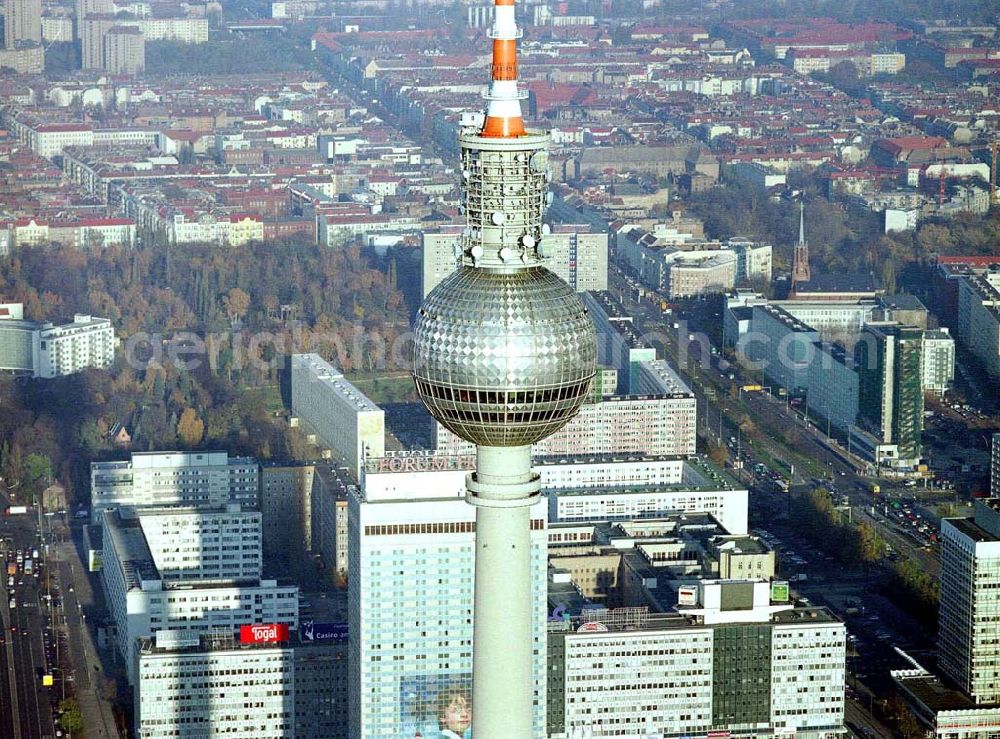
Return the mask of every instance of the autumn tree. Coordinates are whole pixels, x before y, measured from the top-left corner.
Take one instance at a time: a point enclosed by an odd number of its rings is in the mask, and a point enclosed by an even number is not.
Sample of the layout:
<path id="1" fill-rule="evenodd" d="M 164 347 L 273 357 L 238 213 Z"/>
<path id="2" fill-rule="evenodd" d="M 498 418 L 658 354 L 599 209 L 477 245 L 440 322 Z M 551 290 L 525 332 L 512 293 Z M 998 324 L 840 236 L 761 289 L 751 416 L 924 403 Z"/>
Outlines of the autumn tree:
<path id="1" fill-rule="evenodd" d="M 189 448 L 196 447 L 201 441 L 204 434 L 205 426 L 204 422 L 199 418 L 195 410 L 191 408 L 185 408 L 182 412 L 177 424 L 177 435 L 180 442 L 185 446 Z"/>
<path id="2" fill-rule="evenodd" d="M 239 327 L 249 308 L 250 302 L 250 295 L 238 287 L 234 287 L 229 290 L 223 298 L 223 305 L 231 324 L 234 328 Z"/>

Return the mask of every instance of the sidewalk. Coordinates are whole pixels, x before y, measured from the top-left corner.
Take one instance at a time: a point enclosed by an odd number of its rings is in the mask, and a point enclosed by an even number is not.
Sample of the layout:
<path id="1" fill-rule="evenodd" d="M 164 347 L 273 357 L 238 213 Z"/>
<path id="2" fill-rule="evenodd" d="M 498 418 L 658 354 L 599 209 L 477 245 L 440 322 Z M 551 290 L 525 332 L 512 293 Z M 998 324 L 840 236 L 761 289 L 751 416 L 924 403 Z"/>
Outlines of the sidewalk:
<path id="1" fill-rule="evenodd" d="M 75 680 L 74 689 L 84 721 L 84 734 L 89 739 L 117 739 L 119 735 L 111 706 L 100 694 L 101 680 L 95 680 L 94 676 L 104 677 L 104 671 L 88 624 L 81 615 L 92 611 L 94 600 L 92 588 L 71 538 L 55 547 L 58 558 L 59 573 L 63 597 L 63 612 L 65 616 Z M 75 592 L 68 592 L 71 585 Z"/>

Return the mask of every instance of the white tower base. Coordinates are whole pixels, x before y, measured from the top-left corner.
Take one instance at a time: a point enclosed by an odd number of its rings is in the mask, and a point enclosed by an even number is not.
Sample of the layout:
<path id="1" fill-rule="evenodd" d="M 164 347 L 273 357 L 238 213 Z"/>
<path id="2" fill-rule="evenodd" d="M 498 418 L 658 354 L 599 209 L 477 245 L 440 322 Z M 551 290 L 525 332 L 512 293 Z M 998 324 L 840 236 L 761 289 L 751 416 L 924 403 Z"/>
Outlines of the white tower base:
<path id="1" fill-rule="evenodd" d="M 530 508 L 540 496 L 540 477 L 531 470 L 531 445 L 512 447 L 477 447 L 477 470 L 467 476 L 467 500 L 476 507 L 474 628 L 473 645 L 473 709 L 472 722 L 474 739 L 532 739 L 533 691 L 532 673 L 533 651 L 530 533 Z"/>

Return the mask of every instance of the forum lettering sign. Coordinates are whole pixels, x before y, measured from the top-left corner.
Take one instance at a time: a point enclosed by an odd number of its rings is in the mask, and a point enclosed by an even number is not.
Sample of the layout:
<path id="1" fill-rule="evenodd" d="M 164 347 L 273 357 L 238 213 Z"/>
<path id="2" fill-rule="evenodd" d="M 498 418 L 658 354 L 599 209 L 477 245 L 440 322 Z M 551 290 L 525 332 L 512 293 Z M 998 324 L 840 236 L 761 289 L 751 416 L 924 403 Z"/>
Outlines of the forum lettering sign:
<path id="1" fill-rule="evenodd" d="M 461 470 L 470 471 L 474 469 L 476 460 L 475 455 L 404 455 L 400 454 L 369 459 L 365 462 L 367 474 L 420 472 Z"/>

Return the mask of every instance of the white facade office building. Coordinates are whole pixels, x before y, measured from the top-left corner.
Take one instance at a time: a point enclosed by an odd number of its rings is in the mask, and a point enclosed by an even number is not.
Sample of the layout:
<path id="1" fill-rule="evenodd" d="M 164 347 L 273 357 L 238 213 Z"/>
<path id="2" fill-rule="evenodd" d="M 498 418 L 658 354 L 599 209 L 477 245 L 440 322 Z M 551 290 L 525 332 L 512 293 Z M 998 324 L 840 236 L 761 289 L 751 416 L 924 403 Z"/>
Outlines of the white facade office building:
<path id="1" fill-rule="evenodd" d="M 165 452 L 133 453 L 129 460 L 91 463 L 91 515 L 93 523 L 99 523 L 102 511 L 121 506 L 137 507 L 177 505 L 199 507 L 203 506 L 216 507 L 235 501 L 250 510 L 259 506 L 259 475 L 257 461 L 251 458 L 229 457 L 226 452 L 210 451 L 206 452 Z"/>
<path id="2" fill-rule="evenodd" d="M 239 503 L 232 503 L 220 508 L 195 508 L 173 507 L 139 509 L 134 511 L 119 509 L 120 517 L 136 517 L 141 528 L 153 559 L 163 580 L 215 580 L 257 578 L 262 573 L 262 517 L 259 511 L 242 509 Z"/>
<path id="3" fill-rule="evenodd" d="M 691 455 L 695 453 L 697 432 L 696 401 L 693 395 L 678 393 L 673 395 L 625 396 L 606 397 L 599 402 L 584 404 L 576 415 L 562 429 L 532 446 L 535 457 L 550 456 L 571 456 L 605 454 L 641 454 L 651 456 Z M 474 453 L 474 447 L 437 423 L 436 428 L 436 448 L 439 453 L 458 455 Z"/>
<path id="4" fill-rule="evenodd" d="M 72 374 L 87 369 L 102 369 L 110 367 L 114 363 L 116 340 L 110 320 L 77 313 L 71 323 L 56 325 L 52 323 L 23 320 L 23 305 L 16 303 L 0 305 L 0 370 L 28 374 L 37 378 L 53 378 Z"/>
<path id="5" fill-rule="evenodd" d="M 321 441 L 343 459 L 354 478 L 358 479 L 366 457 L 381 457 L 384 452 L 385 421 L 383 411 L 349 382 L 329 363 L 316 354 L 298 354 L 291 357 L 291 392 L 293 413 L 300 418 L 317 434 Z"/>
<path id="6" fill-rule="evenodd" d="M 471 683 L 475 508 L 466 503 L 464 471 L 442 470 L 419 473 L 366 473 L 363 492 L 351 494 L 349 505 L 349 607 L 351 671 L 349 685 L 349 735 L 354 739 L 376 739 L 440 735 L 435 706 L 439 700 L 469 700 Z M 543 736 L 545 696 L 546 558 L 546 523 L 544 502 L 530 508 L 533 609 L 535 715 L 533 736 Z"/>
<path id="7" fill-rule="evenodd" d="M 996 615 L 1000 610 L 1000 499 L 975 500 L 975 518 L 943 519 L 941 527 L 941 586 L 939 624 L 939 667 L 955 684 L 977 704 L 1000 704 L 1000 649 L 996 637 Z"/>
<path id="8" fill-rule="evenodd" d="M 135 735 L 139 739 L 169 739 L 179 736 L 227 736 L 272 739 L 347 739 L 346 714 L 347 644 L 339 638 L 312 641 L 306 628 L 297 633 L 270 633 L 264 642 L 244 641 L 242 633 L 219 631 L 203 634 L 186 630 L 160 630 L 154 637 L 140 639 L 136 656 L 134 697 Z"/>
<path id="9" fill-rule="evenodd" d="M 955 342 L 946 327 L 941 329 L 925 331 L 923 337 L 922 366 L 921 380 L 924 392 L 941 395 L 949 390 L 954 379 L 955 365 Z"/>
<path id="10" fill-rule="evenodd" d="M 219 630 L 231 632 L 243 625 L 281 623 L 295 629 L 298 625 L 298 587 L 256 577 L 225 579 L 186 579 L 177 574 L 162 574 L 138 517 L 117 511 L 104 516 L 103 583 L 108 606 L 117 633 L 117 646 L 127 665 L 129 682 L 133 682 L 138 639 L 151 636 L 161 629 L 185 629 L 200 632 Z M 243 556 L 245 552 L 232 548 L 242 546 L 230 542 L 220 549 L 237 557 Z M 166 543 L 161 543 L 157 550 L 163 555 Z M 259 537 L 255 545 L 250 545 L 259 552 Z M 169 552 L 166 564 L 171 564 Z"/>
<path id="11" fill-rule="evenodd" d="M 548 492 L 549 520 L 553 522 L 575 522 L 632 521 L 641 519 L 660 518 L 679 512 L 710 514 L 729 534 L 744 535 L 748 530 L 748 490 L 727 474 L 704 459 L 679 460 L 680 476 L 668 483 L 653 484 L 649 482 L 607 484 L 598 486 L 560 487 L 545 481 L 543 466 L 543 488 Z"/>
<path id="12" fill-rule="evenodd" d="M 134 691 L 135 727 L 137 739 L 169 739 L 180 736 L 235 736 L 259 739 L 285 739 L 295 736 L 295 671 L 294 649 L 278 644 L 243 647 L 230 636 L 211 641 L 200 637 L 196 631 L 159 631 L 156 637 L 138 640 L 133 671 L 136 676 Z"/>
<path id="13" fill-rule="evenodd" d="M 714 736 L 793 736 L 811 739 L 830 739 L 843 736 L 846 635 L 844 626 L 823 609 L 794 607 L 785 602 L 771 601 L 771 583 L 764 581 L 702 581 L 684 591 L 678 614 L 645 615 L 632 609 L 631 618 L 618 619 L 614 610 L 592 620 L 575 619 L 568 631 L 556 626 L 549 634 L 548 736 L 552 739 L 567 739 L 580 736 L 661 737 Z"/>
<path id="14" fill-rule="evenodd" d="M 594 522 L 653 518 L 678 513 L 704 513 L 713 516 L 728 533 L 743 534 L 747 531 L 747 490 L 729 475 L 702 457 L 690 457 L 598 454 L 534 457 L 534 469 L 539 474 L 543 494 L 548 495 L 548 520 Z M 367 474 L 374 483 L 400 491 L 412 486 L 430 489 L 429 479 L 443 490 L 462 489 L 465 474 L 474 469 L 475 455 L 448 455 L 429 452 L 393 452 L 380 459 L 367 461 Z"/>

